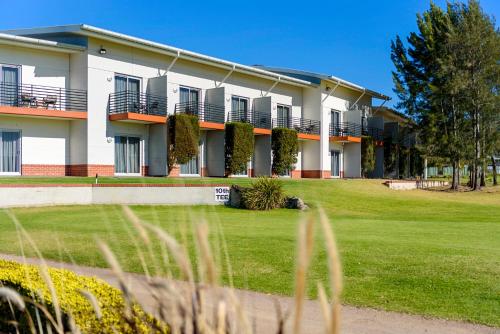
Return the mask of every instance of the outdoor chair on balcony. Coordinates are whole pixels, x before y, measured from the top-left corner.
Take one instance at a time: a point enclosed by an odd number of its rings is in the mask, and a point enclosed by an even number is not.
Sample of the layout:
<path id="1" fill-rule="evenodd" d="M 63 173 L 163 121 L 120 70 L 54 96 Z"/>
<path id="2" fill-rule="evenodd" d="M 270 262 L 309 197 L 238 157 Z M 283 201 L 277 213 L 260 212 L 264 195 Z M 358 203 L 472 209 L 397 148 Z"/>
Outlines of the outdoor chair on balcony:
<path id="1" fill-rule="evenodd" d="M 37 105 L 37 98 L 33 96 L 30 94 L 21 94 L 20 98 L 21 106 L 34 107 L 38 106 Z"/>
<path id="2" fill-rule="evenodd" d="M 43 97 L 42 102 L 43 107 L 47 109 L 49 109 L 49 106 L 55 107 L 57 103 L 58 99 L 56 95 L 48 95 L 45 97 Z"/>

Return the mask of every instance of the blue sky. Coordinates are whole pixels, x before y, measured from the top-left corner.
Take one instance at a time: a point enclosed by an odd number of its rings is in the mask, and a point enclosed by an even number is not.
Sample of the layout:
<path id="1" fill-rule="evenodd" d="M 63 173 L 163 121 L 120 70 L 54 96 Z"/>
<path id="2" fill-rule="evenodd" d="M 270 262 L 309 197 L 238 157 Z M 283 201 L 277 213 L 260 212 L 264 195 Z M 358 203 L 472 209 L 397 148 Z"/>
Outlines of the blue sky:
<path id="1" fill-rule="evenodd" d="M 297 1 L 247 1 L 243 2 L 229 1 L 131 1 L 123 0 L 49 1 L 23 0 L 9 3 L 9 12 L 14 15 L 3 15 L 0 25 L 1 29 L 80 23 L 84 23 L 249 65 L 258 64 L 295 68 L 335 75 L 393 97 L 392 86 L 390 52 L 390 41 L 398 34 L 404 36 L 416 29 L 415 14 L 428 8 L 430 2 L 419 0 L 394 0 L 360 1 L 339 0 L 319 2 Z M 500 20 L 500 0 L 483 0 L 481 3 L 486 12 Z M 444 5 L 446 1 L 436 0 L 437 4 Z"/>

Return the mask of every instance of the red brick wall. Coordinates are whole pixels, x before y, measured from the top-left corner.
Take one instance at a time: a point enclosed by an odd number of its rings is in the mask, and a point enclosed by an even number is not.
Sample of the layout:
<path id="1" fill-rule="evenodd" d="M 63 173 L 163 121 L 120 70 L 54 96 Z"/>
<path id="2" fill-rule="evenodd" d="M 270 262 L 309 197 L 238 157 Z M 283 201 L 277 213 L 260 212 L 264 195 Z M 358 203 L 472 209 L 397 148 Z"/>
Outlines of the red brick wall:
<path id="1" fill-rule="evenodd" d="M 204 177 L 208 176 L 208 171 L 206 167 L 202 167 L 201 170 L 201 176 Z"/>
<path id="2" fill-rule="evenodd" d="M 292 179 L 298 179 L 302 177 L 302 171 L 300 170 L 292 170 L 290 175 Z"/>
<path id="3" fill-rule="evenodd" d="M 100 176 L 114 176 L 115 171 L 114 169 L 114 165 L 87 165 L 87 176 L 94 176 L 97 174 Z"/>
<path id="4" fill-rule="evenodd" d="M 141 166 L 141 175 L 144 176 L 148 176 L 149 174 L 149 166 Z"/>
<path id="5" fill-rule="evenodd" d="M 178 166 L 173 166 L 173 167 L 169 172 L 168 176 L 171 177 L 179 177 L 180 175 L 180 167 Z"/>
<path id="6" fill-rule="evenodd" d="M 29 164 L 23 164 L 21 168 L 21 174 L 24 176 L 62 176 L 69 175 L 67 168 L 69 166 L 63 165 Z"/>

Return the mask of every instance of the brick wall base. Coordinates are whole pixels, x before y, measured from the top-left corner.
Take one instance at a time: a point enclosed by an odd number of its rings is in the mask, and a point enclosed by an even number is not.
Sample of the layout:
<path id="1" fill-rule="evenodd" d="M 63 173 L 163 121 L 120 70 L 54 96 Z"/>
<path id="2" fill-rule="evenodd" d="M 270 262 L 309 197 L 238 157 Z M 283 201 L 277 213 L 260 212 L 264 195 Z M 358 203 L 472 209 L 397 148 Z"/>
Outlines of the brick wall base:
<path id="1" fill-rule="evenodd" d="M 302 170 L 302 178 L 329 178 L 331 177 L 331 173 L 330 171 L 312 170 Z"/>
<path id="2" fill-rule="evenodd" d="M 94 176 L 97 174 L 100 176 L 114 176 L 114 165 L 89 165 L 85 164 L 73 165 L 63 165 L 41 164 L 23 164 L 22 167 L 21 174 L 24 176 L 80 176 L 84 177 L 89 176 Z"/>
<path id="3" fill-rule="evenodd" d="M 206 167 L 202 167 L 201 170 L 201 177 L 207 177 L 208 175 L 208 169 Z"/>
<path id="4" fill-rule="evenodd" d="M 302 171 L 300 170 L 292 170 L 290 174 L 291 178 L 294 179 L 300 179 L 302 176 Z"/>
<path id="5" fill-rule="evenodd" d="M 173 166 L 171 170 L 169 172 L 168 176 L 171 177 L 179 177 L 180 175 L 180 166 Z"/>

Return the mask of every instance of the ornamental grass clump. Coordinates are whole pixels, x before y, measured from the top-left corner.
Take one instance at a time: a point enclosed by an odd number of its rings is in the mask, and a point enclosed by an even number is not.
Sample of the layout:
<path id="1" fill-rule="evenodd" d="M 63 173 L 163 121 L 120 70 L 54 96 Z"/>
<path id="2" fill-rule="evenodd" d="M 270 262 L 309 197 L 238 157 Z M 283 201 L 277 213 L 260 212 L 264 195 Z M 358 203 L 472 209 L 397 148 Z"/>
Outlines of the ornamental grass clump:
<path id="1" fill-rule="evenodd" d="M 282 187 L 282 183 L 278 179 L 265 177 L 259 177 L 258 180 L 253 183 L 251 187 L 244 189 L 242 193 L 242 201 L 245 208 L 252 210 L 268 210 L 283 207 L 286 198 Z"/>

